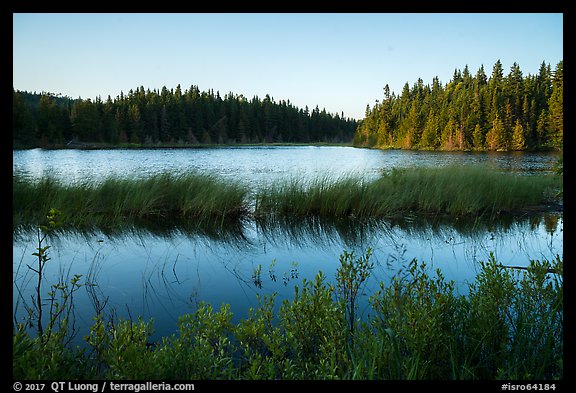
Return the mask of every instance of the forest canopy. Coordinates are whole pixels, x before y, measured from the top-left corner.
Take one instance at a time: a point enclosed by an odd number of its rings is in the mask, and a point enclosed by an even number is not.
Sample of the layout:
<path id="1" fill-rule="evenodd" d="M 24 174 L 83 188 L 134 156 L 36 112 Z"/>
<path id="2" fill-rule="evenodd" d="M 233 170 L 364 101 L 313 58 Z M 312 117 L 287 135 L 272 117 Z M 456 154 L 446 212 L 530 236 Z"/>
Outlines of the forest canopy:
<path id="1" fill-rule="evenodd" d="M 194 85 L 184 92 L 179 84 L 175 89 L 145 90 L 143 86 L 115 98 L 77 99 L 43 92 L 39 94 L 13 90 L 13 147 L 59 147 L 71 142 L 116 145 L 134 144 L 142 145 L 256 144 L 263 143 L 351 143 L 358 147 L 436 150 L 458 150 L 501 151 L 563 149 L 563 60 L 553 70 L 543 61 L 537 75 L 523 75 L 519 65 L 515 62 L 506 76 L 499 59 L 488 77 L 482 65 L 473 76 L 467 66 L 463 70 L 455 69 L 451 80 L 443 85 L 436 76 L 427 86 L 420 77 L 412 86 L 407 81 L 399 95 L 391 91 L 387 83 L 382 100 L 366 107 L 365 118 L 359 121 L 315 107 L 312 111 L 295 107 L 288 101 L 277 102 L 267 94 L 263 100 L 256 96 L 251 99 L 230 92 L 223 97 L 211 90 L 202 92 Z"/>
<path id="2" fill-rule="evenodd" d="M 488 78 L 482 65 L 473 76 L 466 65 L 463 71 L 456 69 L 451 80 L 443 86 L 436 76 L 428 86 L 420 78 L 412 87 L 406 82 L 400 95 L 391 93 L 388 85 L 385 86 L 382 101 L 377 101 L 373 107 L 367 106 L 365 117 L 360 123 L 354 137 L 354 145 L 368 147 L 443 150 L 482 150 L 507 151 L 563 148 L 563 61 L 559 62 L 553 72 L 545 62 L 541 64 L 538 75 L 523 75 L 519 65 L 514 63 L 506 77 L 500 59 L 493 65 L 492 74 Z"/>
<path id="3" fill-rule="evenodd" d="M 95 99 L 73 99 L 49 93 L 38 94 L 13 90 L 13 146 L 18 147 L 44 147 L 59 146 L 71 141 L 87 143 L 156 145 L 179 144 L 292 143 L 314 143 L 318 142 L 337 143 L 350 143 L 358 124 L 355 119 L 345 118 L 343 114 L 330 114 L 316 106 L 313 110 L 296 108 L 288 101 L 277 102 L 267 94 L 263 100 L 256 96 L 249 100 L 242 95 L 230 93 L 223 97 L 211 90 L 203 93 L 194 85 L 184 92 L 179 84 L 176 89 L 146 90 L 142 86 L 125 94 L 121 92 L 114 100 L 109 96 L 104 102 L 99 96 Z"/>

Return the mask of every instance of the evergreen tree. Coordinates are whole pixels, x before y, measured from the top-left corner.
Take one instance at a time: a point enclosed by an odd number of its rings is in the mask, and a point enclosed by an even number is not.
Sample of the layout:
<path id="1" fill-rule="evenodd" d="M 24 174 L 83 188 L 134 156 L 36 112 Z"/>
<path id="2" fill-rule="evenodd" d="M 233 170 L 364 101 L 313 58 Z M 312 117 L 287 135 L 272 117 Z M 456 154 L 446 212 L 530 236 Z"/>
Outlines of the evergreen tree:
<path id="1" fill-rule="evenodd" d="M 502 120 L 504 128 L 504 131 L 500 138 L 500 145 L 499 149 L 504 150 L 508 150 L 509 147 L 514 126 L 514 117 L 511 103 L 509 98 L 507 98 L 505 103 L 503 119 Z"/>
<path id="2" fill-rule="evenodd" d="M 14 144 L 31 145 L 35 144 L 36 140 L 35 129 L 35 120 L 33 117 L 32 111 L 29 104 L 25 100 L 22 93 L 14 90 L 13 93 L 13 140 Z"/>
<path id="3" fill-rule="evenodd" d="M 430 85 L 424 85 L 421 79 L 414 83 L 412 90 L 406 82 L 400 95 L 395 95 L 386 84 L 383 102 L 366 108 L 365 117 L 358 125 L 353 144 L 366 146 L 383 145 L 405 148 L 434 148 L 444 150 L 485 150 L 536 149 L 543 146 L 561 148 L 563 144 L 563 72 L 562 61 L 558 65 L 553 79 L 549 71 L 550 67 L 543 63 L 537 76 L 524 76 L 518 64 L 513 64 L 508 75 L 504 78 L 502 63 L 498 60 L 494 65 L 490 78 L 486 77 L 483 65 L 473 77 L 466 65 L 463 72 L 455 69 L 452 79 L 443 87 L 436 76 Z M 517 126 L 519 120 L 522 134 Z"/>
<path id="4" fill-rule="evenodd" d="M 407 120 L 408 125 L 408 129 L 405 138 L 404 147 L 410 149 L 419 143 L 420 139 L 421 130 L 420 129 L 420 121 L 418 105 L 418 100 L 413 100 L 410 109 Z"/>
<path id="5" fill-rule="evenodd" d="M 526 145 L 525 135 L 524 133 L 524 129 L 519 119 L 517 119 L 514 128 L 512 136 L 512 149 L 515 150 L 524 150 Z"/>
<path id="6" fill-rule="evenodd" d="M 431 109 L 427 117 L 427 121 L 424 129 L 422 135 L 421 143 L 422 147 L 436 149 L 439 144 L 439 125 L 438 118 Z"/>
<path id="7" fill-rule="evenodd" d="M 481 124 L 476 124 L 476 125 L 473 132 L 473 145 L 475 149 L 479 150 L 483 150 L 484 146 L 485 136 L 480 125 Z"/>
<path id="8" fill-rule="evenodd" d="M 454 119 L 450 119 L 444 128 L 442 134 L 441 138 L 442 146 L 444 150 L 454 150 L 456 143 L 455 139 L 456 133 L 456 125 Z"/>
<path id="9" fill-rule="evenodd" d="M 497 150 L 501 150 L 505 149 L 506 145 L 506 138 L 504 125 L 502 119 L 496 114 L 492 127 L 486 136 L 486 145 L 488 149 L 493 151 Z"/>
<path id="10" fill-rule="evenodd" d="M 57 104 L 51 95 L 47 94 L 42 94 L 40 98 L 37 115 L 37 133 L 44 146 L 53 143 L 63 143 L 63 136 L 60 117 L 60 110 Z"/>
<path id="11" fill-rule="evenodd" d="M 537 140 L 537 145 L 544 145 L 548 143 L 548 138 L 550 127 L 549 114 L 546 110 L 542 110 L 538 118 L 536 130 Z"/>
<path id="12" fill-rule="evenodd" d="M 140 110 L 136 104 L 132 104 L 129 108 L 128 112 L 129 136 L 130 142 L 136 144 L 144 142 L 144 132 L 143 127 Z"/>
<path id="13" fill-rule="evenodd" d="M 521 109 L 522 101 L 524 94 L 524 81 L 522 73 L 518 64 L 515 61 L 512 66 L 506 82 L 507 92 L 508 99 L 511 104 L 511 111 L 514 118 L 521 117 Z"/>
<path id="14" fill-rule="evenodd" d="M 554 145 L 559 146 L 562 144 L 563 136 L 563 63 L 562 61 L 557 64 L 552 83 L 552 90 L 548 102 L 550 121 L 550 142 Z"/>
<path id="15" fill-rule="evenodd" d="M 536 103 L 536 112 L 539 113 L 548 106 L 548 101 L 551 94 L 552 86 L 552 77 L 550 65 L 543 62 L 540 67 L 538 76 L 536 78 L 536 91 L 534 92 L 534 96 Z"/>
<path id="16" fill-rule="evenodd" d="M 82 100 L 81 99 L 74 102 L 70 116 L 71 120 L 73 136 L 81 141 L 100 141 L 101 139 L 98 134 L 98 123 L 99 121 L 97 109 L 90 99 Z"/>

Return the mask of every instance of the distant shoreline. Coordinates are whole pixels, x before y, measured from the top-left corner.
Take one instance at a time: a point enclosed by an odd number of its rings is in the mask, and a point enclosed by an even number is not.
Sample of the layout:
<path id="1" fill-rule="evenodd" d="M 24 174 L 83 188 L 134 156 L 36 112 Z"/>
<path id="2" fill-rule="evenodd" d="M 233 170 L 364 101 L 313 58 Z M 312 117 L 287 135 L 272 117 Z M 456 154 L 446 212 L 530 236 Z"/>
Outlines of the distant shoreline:
<path id="1" fill-rule="evenodd" d="M 383 150 L 431 151 L 438 152 L 486 152 L 511 153 L 516 151 L 510 150 L 482 150 L 468 149 L 464 150 L 458 149 L 450 150 L 428 149 L 404 149 L 390 146 L 386 147 L 377 147 L 359 146 L 349 143 L 312 142 L 308 143 L 284 142 L 260 143 L 248 143 L 196 144 L 177 143 L 155 144 L 137 144 L 133 143 L 113 144 L 94 142 L 76 142 L 69 144 L 57 144 L 46 146 L 13 146 L 12 150 L 27 150 L 34 149 L 57 150 L 125 150 L 129 149 L 140 150 L 171 149 L 193 149 L 216 148 L 268 147 L 351 147 L 360 149 Z M 551 147 L 541 147 L 534 150 L 525 150 L 519 151 L 525 153 L 548 152 L 563 154 L 563 149 Z"/>
<path id="2" fill-rule="evenodd" d="M 66 149 L 87 150 L 111 150 L 134 149 L 184 149 L 188 148 L 192 149 L 205 148 L 223 148 L 246 147 L 304 147 L 308 146 L 313 147 L 357 147 L 350 143 L 329 143 L 325 142 L 307 143 L 272 143 L 216 144 L 180 144 L 176 143 L 172 144 L 136 144 L 130 143 L 113 145 L 104 143 L 79 143 L 81 142 L 68 145 L 34 146 L 35 147 L 19 146 L 13 146 L 13 150 L 26 150 L 39 148 L 47 150 L 62 150 Z"/>

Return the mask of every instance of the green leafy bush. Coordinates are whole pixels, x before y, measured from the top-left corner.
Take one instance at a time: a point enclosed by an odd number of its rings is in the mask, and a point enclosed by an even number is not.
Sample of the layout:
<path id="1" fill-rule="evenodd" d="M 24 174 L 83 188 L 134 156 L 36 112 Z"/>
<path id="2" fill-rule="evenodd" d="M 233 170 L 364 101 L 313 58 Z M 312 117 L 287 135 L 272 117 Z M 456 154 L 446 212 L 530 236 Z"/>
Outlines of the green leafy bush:
<path id="1" fill-rule="evenodd" d="M 101 314 L 96 316 L 84 349 L 67 345 L 66 325 L 56 324 L 50 336 L 35 336 L 21 324 L 13 332 L 13 376 L 17 379 L 281 379 L 563 379 L 563 263 L 560 257 L 553 261 L 531 261 L 528 268 L 513 268 L 500 265 L 492 255 L 480 265 L 480 271 L 466 296 L 455 293 L 453 281 L 446 281 L 438 269 L 432 275 L 426 264 L 413 260 L 387 284 L 381 283 L 379 289 L 370 296 L 371 313 L 361 318 L 353 312 L 356 298 L 372 267 L 368 250 L 362 257 L 346 252 L 341 255 L 336 288 L 326 282 L 326 276 L 320 271 L 312 281 L 303 279 L 301 286 L 296 286 L 292 298 L 275 307 L 275 295 L 259 298 L 258 306 L 250 310 L 248 317 L 235 324 L 228 304 L 223 304 L 217 312 L 209 304 L 200 303 L 196 312 L 179 317 L 177 333 L 152 343 L 153 321 L 136 320 L 106 321 Z"/>

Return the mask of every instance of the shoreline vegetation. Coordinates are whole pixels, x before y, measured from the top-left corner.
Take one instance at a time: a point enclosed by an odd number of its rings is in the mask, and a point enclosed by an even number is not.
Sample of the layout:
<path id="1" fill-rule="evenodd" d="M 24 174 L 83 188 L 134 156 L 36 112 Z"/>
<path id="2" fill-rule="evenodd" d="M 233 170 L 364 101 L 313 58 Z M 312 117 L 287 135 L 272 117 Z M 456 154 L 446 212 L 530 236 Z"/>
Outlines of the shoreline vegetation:
<path id="1" fill-rule="evenodd" d="M 265 188 L 253 190 L 236 182 L 222 179 L 209 175 L 193 173 L 178 175 L 165 173 L 143 178 L 129 178 L 109 177 L 98 183 L 88 181 L 72 184 L 68 184 L 49 176 L 36 181 L 28 180 L 17 174 L 13 174 L 13 228 L 23 225 L 33 225 L 43 219 L 43 213 L 54 207 L 65 215 L 67 225 L 80 228 L 89 226 L 112 228 L 128 220 L 164 221 L 168 219 L 182 219 L 202 224 L 227 223 L 245 219 L 300 218 L 392 218 L 407 214 L 430 216 L 451 216 L 455 217 L 512 215 L 552 209 L 562 210 L 562 177 L 556 173 L 543 173 L 524 175 L 503 172 L 483 166 L 451 166 L 439 168 L 430 167 L 394 169 L 373 180 L 350 177 L 339 179 L 318 178 L 308 181 L 294 180 L 281 180 Z"/>
<path id="2" fill-rule="evenodd" d="M 366 294 L 363 287 L 373 268 L 370 248 L 362 256 L 343 251 L 332 284 L 323 271 L 295 286 L 292 298 L 275 304 L 276 293 L 258 298 L 258 306 L 249 310 L 248 317 L 235 324 L 229 304 L 214 306 L 201 301 L 195 311 L 179 317 L 174 334 L 152 341 L 154 320 L 116 318 L 107 314 L 104 293 L 93 291 L 98 283 L 78 275 L 58 283 L 43 283 L 42 269 L 50 257 L 50 235 L 63 228 L 105 228 L 113 230 L 133 221 L 164 222 L 196 222 L 199 226 L 231 228 L 250 218 L 264 222 L 386 218 L 404 215 L 450 217 L 511 216 L 562 206 L 562 161 L 549 172 L 526 175 L 503 172 L 480 165 L 391 169 L 373 181 L 350 177 L 340 179 L 284 180 L 255 191 L 236 182 L 194 173 L 178 175 L 166 173 L 143 178 L 109 177 L 97 183 L 86 182 L 68 184 L 47 176 L 34 182 L 13 174 L 13 228 L 35 227 L 38 235 L 37 267 L 28 266 L 39 278 L 33 299 L 18 299 L 29 313 L 25 322 L 13 321 L 13 379 L 23 380 L 97 379 L 122 380 L 254 380 L 339 379 L 418 380 L 562 380 L 563 372 L 563 259 L 531 260 L 527 268 L 507 267 L 490 254 L 473 282 L 468 284 L 468 295 L 459 295 L 454 282 L 445 280 L 440 270 L 433 271 L 424 263 L 414 259 L 374 293 Z M 82 345 L 72 344 L 76 334 L 74 294 L 84 288 L 92 298 L 96 314 Z M 359 313 L 358 297 L 368 295 L 370 310 Z"/>
<path id="3" fill-rule="evenodd" d="M 363 256 L 345 251 L 341 254 L 335 284 L 328 284 L 324 273 L 320 270 L 313 280 L 303 279 L 301 285 L 295 286 L 293 298 L 276 307 L 275 294 L 258 297 L 258 307 L 250 308 L 248 317 L 234 324 L 229 304 L 222 304 L 219 309 L 201 301 L 195 312 L 179 316 L 175 333 L 151 342 L 155 320 L 110 318 L 105 315 L 103 306 L 97 309 L 83 347 L 69 344 L 75 332 L 73 294 L 83 286 L 93 287 L 94 283 L 83 283 L 77 274 L 70 282 L 52 286 L 48 324 L 42 325 L 31 312 L 29 326 L 39 326 L 35 335 L 24 323 L 15 323 L 13 330 L 13 377 L 18 380 L 69 379 L 148 380 L 288 380 L 305 379 L 328 380 L 563 380 L 563 261 L 558 255 L 554 261 L 531 261 L 526 270 L 508 269 L 497 262 L 493 254 L 482 265 L 466 296 L 458 295 L 453 281 L 446 281 L 438 268 L 434 275 L 427 266 L 415 259 L 393 277 L 390 284 L 380 283 L 380 288 L 368 296 L 371 309 L 367 315 L 359 315 L 357 296 L 366 296 L 363 285 L 373 268 L 369 248 Z M 48 258 L 46 246 L 39 249 L 38 258 Z M 95 299 L 95 305 L 106 304 Z"/>
<path id="4" fill-rule="evenodd" d="M 86 150 L 122 150 L 133 149 L 137 150 L 156 149 L 202 149 L 254 147 L 329 147 L 333 146 L 338 147 L 356 147 L 350 142 L 318 142 L 304 143 L 294 142 L 290 143 L 286 142 L 254 143 L 190 143 L 186 142 L 178 143 L 118 143 L 114 144 L 98 142 L 79 142 L 71 141 L 65 144 L 53 144 L 42 147 L 33 147 L 22 145 L 13 145 L 13 150 L 26 150 L 38 148 L 49 150 L 61 150 L 65 149 Z M 555 151 L 554 148 L 549 151 Z"/>
<path id="5" fill-rule="evenodd" d="M 186 142 L 178 143 L 157 143 L 153 144 L 131 143 L 120 143 L 114 144 L 98 142 L 71 142 L 64 144 L 53 144 L 42 146 L 30 146 L 17 144 L 13 144 L 12 150 L 28 150 L 33 149 L 56 150 L 128 150 L 132 149 L 137 150 L 172 149 L 203 149 L 234 148 L 257 147 L 349 147 L 359 149 L 386 150 L 400 150 L 423 151 L 448 152 L 497 153 L 509 153 L 513 151 L 502 149 L 496 150 L 469 148 L 446 150 L 424 147 L 418 147 L 414 146 L 409 149 L 400 146 L 386 145 L 373 146 L 361 145 L 356 145 L 351 142 L 313 142 L 309 143 L 299 142 L 239 143 L 190 143 Z M 539 146 L 529 149 L 522 150 L 526 153 L 563 153 L 563 146 Z"/>

